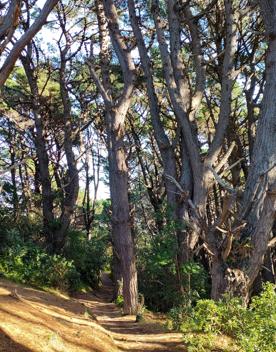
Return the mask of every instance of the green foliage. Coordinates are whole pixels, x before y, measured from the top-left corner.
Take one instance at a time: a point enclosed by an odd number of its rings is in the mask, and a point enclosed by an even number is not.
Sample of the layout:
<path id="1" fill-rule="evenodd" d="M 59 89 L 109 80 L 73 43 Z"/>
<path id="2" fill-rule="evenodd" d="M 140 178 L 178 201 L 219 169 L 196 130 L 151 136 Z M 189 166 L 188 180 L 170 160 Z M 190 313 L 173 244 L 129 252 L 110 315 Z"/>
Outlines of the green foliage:
<path id="1" fill-rule="evenodd" d="M 184 320 L 189 319 L 192 309 L 191 305 L 183 304 L 181 305 L 174 307 L 169 311 L 168 316 L 168 320 L 167 324 L 170 329 L 179 330 L 181 330 L 182 325 Z"/>
<path id="2" fill-rule="evenodd" d="M 107 265 L 108 259 L 106 251 L 108 242 L 108 238 L 105 234 L 102 236 L 96 236 L 89 240 L 83 232 L 79 231 L 71 231 L 68 235 L 67 243 L 64 249 L 64 254 L 66 258 L 73 261 L 77 269 L 81 276 L 81 280 L 93 287 L 97 287 L 100 279 L 101 272 L 105 267 Z"/>
<path id="3" fill-rule="evenodd" d="M 67 241 L 62 255 L 50 255 L 37 244 L 45 242 L 41 231 L 42 225 L 36 218 L 32 219 L 22 216 L 17 219 L 16 222 L 12 222 L 12 211 L 0 207 L 0 271 L 6 277 L 16 281 L 40 287 L 51 287 L 58 288 L 65 291 L 74 291 L 78 290 L 84 286 L 91 286 L 95 287 L 98 285 L 101 271 L 107 266 L 108 260 L 107 250 L 108 240 L 108 233 L 104 227 L 99 223 L 97 227 L 92 234 L 92 239 L 88 240 L 85 233 L 78 231 L 69 231 Z M 54 228 L 59 226 L 58 222 L 56 221 L 51 224 Z"/>
<path id="4" fill-rule="evenodd" d="M 190 352 L 202 352 L 213 351 L 212 347 L 214 346 L 214 336 L 211 334 L 202 334 L 204 335 L 196 334 L 186 334 L 184 337 L 184 341 L 187 345 L 187 351 Z"/>
<path id="5" fill-rule="evenodd" d="M 0 254 L 4 249 L 7 244 L 8 238 L 9 238 L 8 233 L 10 226 L 10 217 L 9 210 L 4 208 L 0 208 Z"/>
<path id="6" fill-rule="evenodd" d="M 41 223 L 41 219 L 35 216 L 31 218 L 26 216 L 20 216 L 15 220 L 13 214 L 12 209 L 3 207 L 4 208 L 0 208 L 0 250 L 9 246 L 13 245 L 14 241 L 32 240 L 40 242 L 42 236 L 41 231 L 42 224 Z"/>
<path id="7" fill-rule="evenodd" d="M 233 337 L 237 343 L 244 352 L 274 352 L 276 349 L 276 302 L 275 285 L 268 283 L 264 285 L 264 289 L 260 296 L 254 297 L 248 308 L 244 306 L 239 298 L 232 298 L 227 295 L 221 300 L 217 302 L 210 300 L 199 300 L 194 308 L 185 311 L 181 311 L 176 309 L 171 311 L 170 317 L 173 321 L 173 326 L 184 332 L 185 340 L 189 347 L 189 351 L 206 351 L 210 346 L 217 335 L 224 334 Z"/>
<path id="8" fill-rule="evenodd" d="M 122 308 L 124 304 L 124 300 L 122 295 L 120 295 L 115 299 L 115 303 L 118 307 Z"/>
<path id="9" fill-rule="evenodd" d="M 0 258 L 0 272 L 7 278 L 31 285 L 42 287 L 52 287 L 60 289 L 64 291 L 74 291 L 78 289 L 81 283 L 80 279 L 80 275 L 77 271 L 72 261 L 70 261 L 59 255 L 50 255 L 41 248 L 29 240 L 25 242 L 16 231 L 9 231 L 7 234 L 7 244 L 8 246 L 3 249 Z"/>
<path id="10" fill-rule="evenodd" d="M 138 269 L 139 289 L 146 299 L 146 305 L 151 309 L 159 311 L 165 311 L 171 308 L 173 304 L 178 303 L 179 296 L 176 281 L 176 272 L 175 261 L 174 259 L 177 246 L 176 239 L 172 236 L 169 228 L 167 227 L 166 231 L 157 234 L 152 238 L 143 246 L 138 246 L 138 251 L 142 251 L 140 256 L 138 252 Z"/>
<path id="11" fill-rule="evenodd" d="M 194 304 L 198 299 L 206 297 L 209 290 L 208 280 L 208 276 L 206 271 L 203 266 L 199 263 L 194 261 L 189 261 L 182 265 L 181 270 L 183 277 L 183 284 L 185 288 L 185 293 L 186 291 L 185 297 L 183 303 L 187 305 Z"/>
<path id="12" fill-rule="evenodd" d="M 182 278 L 182 285 L 185 291 L 185 295 L 180 295 L 179 285 L 177 275 L 177 261 L 176 256 L 178 245 L 175 234 L 178 224 L 171 221 L 165 225 L 163 231 L 151 237 L 147 236 L 148 242 L 139 244 L 138 249 L 138 270 L 139 288 L 141 292 L 145 296 L 147 308 L 157 311 L 165 312 L 176 306 L 186 305 L 196 300 L 205 296 L 208 289 L 207 280 L 207 275 L 204 269 L 199 263 L 191 262 L 187 263 L 180 269 Z"/>

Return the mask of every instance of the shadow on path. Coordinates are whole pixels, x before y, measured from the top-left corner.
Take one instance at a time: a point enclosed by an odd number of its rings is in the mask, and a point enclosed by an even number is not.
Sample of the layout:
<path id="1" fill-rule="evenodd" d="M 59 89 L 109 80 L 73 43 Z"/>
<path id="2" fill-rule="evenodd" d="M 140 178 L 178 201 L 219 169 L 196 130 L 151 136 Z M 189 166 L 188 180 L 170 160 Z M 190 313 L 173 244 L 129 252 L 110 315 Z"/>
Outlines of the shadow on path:
<path id="1" fill-rule="evenodd" d="M 0 328 L 0 352 L 31 352 L 33 351 L 20 344 L 16 342 L 10 337 Z"/>
<path id="2" fill-rule="evenodd" d="M 111 335 L 120 351 L 139 352 L 137 351 L 144 352 L 148 351 L 169 352 L 186 351 L 185 345 L 182 342 L 182 334 L 178 333 L 172 333 L 165 330 L 162 326 L 155 323 L 145 322 L 136 323 L 136 316 L 122 316 L 121 310 L 115 304 L 111 302 L 113 289 L 113 284 L 107 274 L 103 274 L 102 279 L 102 287 L 96 292 L 78 295 L 76 298 L 92 312 L 93 316 L 106 330 L 110 331 Z"/>

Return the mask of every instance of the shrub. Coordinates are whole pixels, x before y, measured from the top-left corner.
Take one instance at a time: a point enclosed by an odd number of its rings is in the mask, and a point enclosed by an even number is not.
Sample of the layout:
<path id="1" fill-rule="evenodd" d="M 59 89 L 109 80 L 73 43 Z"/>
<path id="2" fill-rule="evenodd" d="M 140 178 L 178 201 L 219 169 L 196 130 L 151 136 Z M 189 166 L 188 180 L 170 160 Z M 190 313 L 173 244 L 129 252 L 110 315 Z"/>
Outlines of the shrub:
<path id="1" fill-rule="evenodd" d="M 171 329 L 177 330 L 181 330 L 182 326 L 183 326 L 183 322 L 189 319 L 191 313 L 192 307 L 189 305 L 181 305 L 171 309 L 168 314 L 168 319 L 169 317 L 168 323 L 168 327 Z"/>
<path id="2" fill-rule="evenodd" d="M 77 271 L 72 261 L 70 261 L 59 255 L 50 255 L 37 245 L 30 241 L 24 242 L 16 231 L 8 231 L 6 246 L 2 251 L 0 258 L 0 272 L 6 277 L 10 279 L 40 287 L 52 287 L 67 291 L 72 291 L 77 290 L 81 283 L 80 280 L 80 275 Z"/>
<path id="3" fill-rule="evenodd" d="M 11 209 L 7 208 L 0 207 L 0 251 L 4 248 L 8 246 L 13 244 L 15 239 L 17 240 L 25 241 L 29 240 L 37 242 L 42 242 L 43 237 L 42 232 L 42 224 L 40 219 L 36 216 L 29 217 L 22 215 L 15 220 Z"/>
<path id="4" fill-rule="evenodd" d="M 124 300 L 122 295 L 120 295 L 115 299 L 115 303 L 118 307 L 122 308 L 124 304 Z"/>
<path id="5" fill-rule="evenodd" d="M 146 246 L 141 240 L 141 245 L 137 246 L 139 251 L 137 256 L 138 260 L 137 264 L 139 284 L 139 289 L 146 299 L 146 306 L 152 310 L 166 312 L 175 306 L 182 306 L 204 297 L 208 291 L 207 274 L 202 265 L 192 261 L 187 263 L 180 269 L 182 273 L 182 284 L 186 293 L 184 297 L 179 291 L 179 285 L 177 276 L 176 259 L 176 255 L 178 248 L 177 240 L 175 233 L 177 225 L 171 221 L 165 226 L 163 231 L 156 234 L 152 237 L 147 236 Z"/>
<path id="6" fill-rule="evenodd" d="M 108 260 L 106 251 L 107 251 L 108 238 L 105 234 L 102 236 L 96 236 L 89 240 L 83 232 L 77 231 L 72 231 L 68 234 L 68 238 L 64 249 L 64 253 L 65 257 L 73 261 L 78 272 L 80 273 L 82 281 L 83 281 L 93 287 L 97 287 L 100 279 L 101 272 L 107 264 Z"/>
<path id="7" fill-rule="evenodd" d="M 270 283 L 266 283 L 260 296 L 253 297 L 252 301 L 248 308 L 244 306 L 239 298 L 232 298 L 226 295 L 223 299 L 217 302 L 210 300 L 199 300 L 194 308 L 187 312 L 186 316 L 182 316 L 182 324 L 173 311 L 170 317 L 174 320 L 175 326 L 185 333 L 185 341 L 189 347 L 189 351 L 204 351 L 203 346 L 208 347 L 213 339 L 219 334 L 223 334 L 228 335 L 234 338 L 237 344 L 241 347 L 243 352 L 274 352 L 276 349 L 276 302 L 275 285 Z M 198 333 L 204 333 L 204 335 L 198 335 Z"/>
<path id="8" fill-rule="evenodd" d="M 155 235 L 152 241 L 148 241 L 146 245 L 142 246 L 138 246 L 138 251 L 140 251 L 137 256 L 138 260 L 137 264 L 139 284 L 139 288 L 141 292 L 146 298 L 146 304 L 148 308 L 157 311 L 166 311 L 174 305 L 179 304 L 179 293 L 176 280 L 175 253 L 177 248 L 177 244 L 174 236 L 170 236 L 167 231 Z"/>

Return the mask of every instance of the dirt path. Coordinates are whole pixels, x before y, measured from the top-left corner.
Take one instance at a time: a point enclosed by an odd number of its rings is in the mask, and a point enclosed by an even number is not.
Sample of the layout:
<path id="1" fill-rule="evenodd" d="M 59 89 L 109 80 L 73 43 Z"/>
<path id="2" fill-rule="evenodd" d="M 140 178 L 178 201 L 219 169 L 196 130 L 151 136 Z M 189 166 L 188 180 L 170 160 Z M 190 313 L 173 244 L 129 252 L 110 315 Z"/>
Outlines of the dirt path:
<path id="1" fill-rule="evenodd" d="M 110 331 L 116 345 L 120 351 L 139 352 L 153 351 L 164 352 L 186 351 L 182 343 L 182 335 L 178 333 L 170 333 L 163 328 L 153 318 L 151 319 L 147 318 L 145 322 L 135 323 L 136 316 L 122 316 L 121 311 L 114 303 L 110 303 L 112 295 L 112 283 L 106 274 L 102 279 L 103 285 L 101 289 L 93 295 L 91 294 L 82 295 L 78 296 L 78 300 L 91 310 L 94 316 L 101 326 Z"/>
<path id="2" fill-rule="evenodd" d="M 124 351 L 143 352 L 150 351 L 169 352 L 186 351 L 181 342 L 181 334 L 166 332 L 153 318 L 137 324 L 134 316 L 122 316 L 120 310 L 115 304 L 111 303 L 112 287 L 111 282 L 105 274 L 102 288 L 97 292 L 79 295 L 73 298 L 55 295 L 19 285 L 0 279 L 0 352 L 115 352 Z"/>

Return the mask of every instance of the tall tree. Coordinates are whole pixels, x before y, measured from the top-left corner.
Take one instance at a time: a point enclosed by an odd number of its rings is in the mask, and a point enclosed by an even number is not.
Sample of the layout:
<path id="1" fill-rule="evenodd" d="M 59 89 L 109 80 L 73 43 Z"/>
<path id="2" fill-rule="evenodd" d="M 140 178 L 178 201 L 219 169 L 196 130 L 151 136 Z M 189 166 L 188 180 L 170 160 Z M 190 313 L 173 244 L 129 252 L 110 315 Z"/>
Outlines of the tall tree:
<path id="1" fill-rule="evenodd" d="M 130 216 L 130 209 L 128 195 L 128 170 L 126 158 L 124 138 L 125 138 L 125 122 L 128 110 L 130 106 L 135 82 L 135 68 L 130 51 L 120 30 L 118 16 L 116 8 L 112 0 L 105 0 L 104 2 L 96 1 L 96 6 L 100 40 L 100 62 L 102 78 L 101 81 L 95 70 L 92 55 L 89 63 L 90 73 L 102 97 L 104 104 L 105 127 L 107 136 L 107 145 L 109 165 L 109 172 L 110 192 L 112 208 L 112 239 L 114 247 L 114 252 L 117 257 L 118 270 L 119 274 L 115 279 L 117 281 L 121 273 L 123 281 L 124 314 L 137 314 L 138 299 L 137 276 L 135 258 L 134 244 L 131 231 Z M 115 52 L 121 68 L 123 77 L 123 88 L 117 95 L 114 95 L 110 78 L 110 67 L 109 40 L 108 33 L 109 33 L 113 49 Z"/>
<path id="2" fill-rule="evenodd" d="M 232 246 L 233 237 L 240 233 L 245 223 L 249 224 L 249 219 L 237 221 L 231 212 L 235 211 L 244 215 L 239 206 L 240 195 L 218 174 L 224 175 L 228 165 L 232 175 L 232 185 L 240 184 L 240 172 L 247 177 L 243 204 L 250 204 L 250 198 L 255 194 L 254 189 L 259 183 L 258 173 L 254 169 L 254 161 L 248 175 L 246 163 L 241 160 L 246 156 L 240 153 L 242 147 L 240 137 L 234 132 L 238 111 L 239 98 L 236 92 L 240 84 L 236 77 L 244 70 L 246 75 L 251 72 L 251 87 L 247 95 L 251 100 L 256 88 L 256 69 L 252 60 L 257 60 L 255 41 L 246 32 L 246 26 L 260 26 L 255 8 L 233 1 L 210 1 L 205 10 L 200 1 L 183 2 L 171 1 L 164 2 L 152 1 L 151 7 L 148 11 L 152 16 L 156 35 L 155 50 L 157 46 L 160 57 L 163 76 L 172 110 L 175 116 L 179 136 L 175 146 L 166 136 L 165 123 L 160 118 L 160 110 L 153 76 L 153 62 L 150 49 L 145 46 L 150 41 L 142 36 L 142 28 L 153 25 L 134 2 L 129 0 L 128 4 L 132 27 L 135 36 L 146 81 L 153 127 L 162 160 L 165 177 L 171 184 L 170 188 L 166 186 L 168 203 L 172 203 L 175 213 L 175 217 L 182 225 L 177 234 L 179 241 L 179 265 L 193 257 L 194 249 L 198 242 L 202 244 L 210 260 L 210 270 L 212 278 L 212 298 L 218 298 L 228 288 L 226 283 L 227 269 L 233 276 L 233 271 L 228 261 Z M 210 115 L 212 131 L 206 113 L 204 117 L 205 129 L 201 125 L 202 116 L 207 110 Z M 260 153 L 269 152 L 263 147 L 253 147 Z M 230 140 L 230 135 L 236 139 L 236 147 Z M 213 198 L 216 211 L 211 211 Z M 257 154 L 253 151 L 253 159 L 257 161 Z M 263 142 L 258 142 L 258 131 L 255 146 Z M 261 267 L 253 266 L 257 273 Z M 260 94 L 255 94 L 255 103 Z M 254 233 L 248 237 L 253 241 Z M 247 117 L 252 119 L 252 111 Z M 249 143 L 253 144 L 251 134 Z M 256 20 L 248 24 L 251 18 Z M 260 160 L 267 160 L 260 155 Z M 255 217 L 252 211 L 250 218 Z M 248 293 L 250 284 L 245 291 Z M 251 101 L 251 111 L 254 105 Z M 272 161 L 276 156 L 271 155 Z M 233 167 L 228 163 L 232 161 Z"/>

